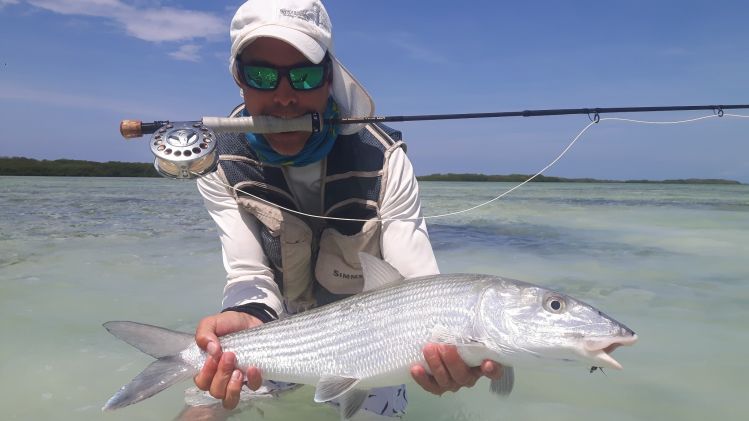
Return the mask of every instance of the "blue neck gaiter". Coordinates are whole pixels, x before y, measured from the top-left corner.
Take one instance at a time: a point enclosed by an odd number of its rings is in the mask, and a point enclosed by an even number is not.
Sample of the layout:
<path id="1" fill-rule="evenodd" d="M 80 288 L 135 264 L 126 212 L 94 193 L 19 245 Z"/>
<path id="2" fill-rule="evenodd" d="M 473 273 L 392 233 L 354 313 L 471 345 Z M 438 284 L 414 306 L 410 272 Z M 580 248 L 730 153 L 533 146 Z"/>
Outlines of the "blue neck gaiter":
<path id="1" fill-rule="evenodd" d="M 284 166 L 304 166 L 322 160 L 331 150 L 334 144 L 338 134 L 338 127 L 332 124 L 324 123 L 320 132 L 311 134 L 301 151 L 292 156 L 281 155 L 272 148 L 265 137 L 260 134 L 250 133 L 245 133 L 246 138 L 253 150 L 257 153 L 260 160 L 265 163 Z M 334 118 L 338 118 L 339 114 L 338 107 L 331 96 L 328 101 L 324 115 L 322 118 L 323 121 Z M 244 109 L 242 115 L 247 116 L 249 115 Z"/>

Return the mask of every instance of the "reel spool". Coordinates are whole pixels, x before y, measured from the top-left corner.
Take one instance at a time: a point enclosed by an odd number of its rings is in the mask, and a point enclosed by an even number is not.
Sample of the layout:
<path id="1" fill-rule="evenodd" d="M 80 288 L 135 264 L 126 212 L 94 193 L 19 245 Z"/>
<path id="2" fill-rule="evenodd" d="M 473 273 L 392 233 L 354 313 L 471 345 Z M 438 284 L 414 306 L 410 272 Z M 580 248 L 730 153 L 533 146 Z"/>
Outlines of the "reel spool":
<path id="1" fill-rule="evenodd" d="M 218 156 L 216 149 L 216 136 L 214 132 L 200 122 L 167 122 L 152 134 L 150 148 L 155 157 L 154 166 L 158 173 L 165 177 L 180 179 L 191 179 L 212 172 L 217 168 Z"/>

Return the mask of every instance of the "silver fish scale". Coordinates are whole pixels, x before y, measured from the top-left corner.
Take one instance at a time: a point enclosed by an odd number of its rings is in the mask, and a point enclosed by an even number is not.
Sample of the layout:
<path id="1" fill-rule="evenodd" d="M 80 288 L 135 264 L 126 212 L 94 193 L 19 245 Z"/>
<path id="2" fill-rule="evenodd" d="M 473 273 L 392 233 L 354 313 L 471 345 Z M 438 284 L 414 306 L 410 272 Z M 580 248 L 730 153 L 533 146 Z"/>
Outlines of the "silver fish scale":
<path id="1" fill-rule="evenodd" d="M 459 334 L 472 325 L 476 304 L 481 292 L 493 282 L 491 277 L 476 275 L 452 275 L 446 276 L 438 275 L 412 279 L 396 286 L 384 288 L 355 296 L 329 305 L 245 331 L 221 337 L 222 349 L 236 353 L 239 367 L 257 366 L 268 379 L 317 378 L 323 375 L 335 375 L 359 378 L 367 378 L 405 368 L 422 359 L 422 349 L 433 333 L 435 326 L 443 326 Z"/>

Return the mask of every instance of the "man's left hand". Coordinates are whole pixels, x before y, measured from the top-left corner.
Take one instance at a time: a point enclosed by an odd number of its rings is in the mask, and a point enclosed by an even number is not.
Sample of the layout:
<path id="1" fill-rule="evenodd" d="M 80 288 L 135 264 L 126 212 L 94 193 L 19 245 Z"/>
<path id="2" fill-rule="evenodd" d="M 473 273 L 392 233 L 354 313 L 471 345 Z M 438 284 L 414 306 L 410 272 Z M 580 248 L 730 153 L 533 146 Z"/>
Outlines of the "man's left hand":
<path id="1" fill-rule="evenodd" d="M 472 387 L 482 375 L 494 380 L 498 379 L 503 375 L 502 366 L 498 363 L 488 360 L 483 361 L 480 367 L 468 367 L 458 353 L 457 347 L 448 345 L 428 344 L 423 349 L 424 357 L 431 372 L 431 376 L 421 365 L 414 365 L 410 371 L 415 381 L 428 392 L 439 395 L 449 391 L 455 392 L 463 387 Z"/>

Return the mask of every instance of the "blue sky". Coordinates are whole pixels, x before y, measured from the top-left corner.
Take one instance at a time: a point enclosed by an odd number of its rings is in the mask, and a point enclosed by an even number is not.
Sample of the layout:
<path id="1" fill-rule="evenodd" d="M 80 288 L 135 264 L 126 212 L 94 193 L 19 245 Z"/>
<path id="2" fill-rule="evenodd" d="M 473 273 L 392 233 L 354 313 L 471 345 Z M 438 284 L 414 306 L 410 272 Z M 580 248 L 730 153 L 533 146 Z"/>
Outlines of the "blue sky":
<path id="1" fill-rule="evenodd" d="M 332 0 L 325 3 L 333 21 L 337 55 L 375 97 L 378 115 L 504 111 L 543 108 L 749 103 L 749 3 L 736 1 L 537 1 L 515 2 L 485 1 L 376 1 Z M 123 140 L 117 131 L 120 119 L 164 120 L 193 120 L 205 115 L 224 115 L 241 100 L 228 71 L 228 24 L 240 1 L 0 0 L 0 155 L 50 159 L 65 158 L 94 160 L 151 161 L 147 143 Z M 723 118 L 693 124 L 662 127 L 605 122 L 592 129 L 548 175 L 615 179 L 726 178 L 749 182 L 749 119 Z M 418 175 L 439 172 L 533 173 L 552 159 L 589 120 L 584 116 L 473 120 L 392 124 L 403 132 Z M 703 116 L 706 112 L 641 114 L 634 117 L 661 121 Z"/>

